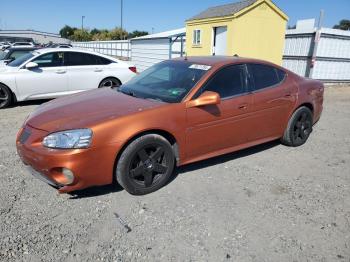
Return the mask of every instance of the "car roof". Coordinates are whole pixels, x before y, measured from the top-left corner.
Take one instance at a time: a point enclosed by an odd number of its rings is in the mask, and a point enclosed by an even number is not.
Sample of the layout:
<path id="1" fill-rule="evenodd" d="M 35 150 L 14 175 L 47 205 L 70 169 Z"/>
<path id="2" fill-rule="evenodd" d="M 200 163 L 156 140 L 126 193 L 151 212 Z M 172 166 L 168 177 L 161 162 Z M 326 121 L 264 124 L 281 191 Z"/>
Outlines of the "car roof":
<path id="1" fill-rule="evenodd" d="M 92 51 L 82 49 L 78 48 L 41 48 L 43 49 L 38 49 L 34 51 L 38 54 L 43 54 L 51 52 L 77 52 L 91 54 L 103 57 L 107 59 L 120 63 L 123 61 L 121 61 L 116 58 Z"/>
<path id="2" fill-rule="evenodd" d="M 237 56 L 197 56 L 193 57 L 184 57 L 172 59 L 175 61 L 186 61 L 191 63 L 202 64 L 213 66 L 227 64 L 252 63 L 267 64 L 277 66 L 267 61 L 257 59 L 241 57 Z"/>
<path id="3" fill-rule="evenodd" d="M 91 54 L 103 56 L 107 56 L 93 51 L 91 51 L 78 48 L 44 48 L 36 50 L 38 53 L 42 54 L 50 52 L 78 52 Z M 109 58 L 113 59 L 113 57 L 111 57 Z"/>

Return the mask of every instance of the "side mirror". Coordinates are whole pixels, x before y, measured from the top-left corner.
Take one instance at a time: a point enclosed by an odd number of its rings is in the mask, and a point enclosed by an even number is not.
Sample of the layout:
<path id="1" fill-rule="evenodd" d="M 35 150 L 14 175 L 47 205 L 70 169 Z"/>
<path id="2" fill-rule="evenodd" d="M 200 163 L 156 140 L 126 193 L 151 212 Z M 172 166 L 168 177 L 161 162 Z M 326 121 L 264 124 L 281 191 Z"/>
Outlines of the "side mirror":
<path id="1" fill-rule="evenodd" d="M 38 64 L 33 62 L 30 62 L 26 64 L 25 67 L 25 68 L 30 70 L 31 69 L 38 68 Z"/>
<path id="2" fill-rule="evenodd" d="M 210 91 L 205 91 L 204 93 L 200 95 L 197 99 L 193 100 L 187 102 L 186 107 L 186 108 L 190 108 L 203 106 L 208 105 L 213 105 L 220 104 L 221 100 L 221 99 L 218 93 Z"/>

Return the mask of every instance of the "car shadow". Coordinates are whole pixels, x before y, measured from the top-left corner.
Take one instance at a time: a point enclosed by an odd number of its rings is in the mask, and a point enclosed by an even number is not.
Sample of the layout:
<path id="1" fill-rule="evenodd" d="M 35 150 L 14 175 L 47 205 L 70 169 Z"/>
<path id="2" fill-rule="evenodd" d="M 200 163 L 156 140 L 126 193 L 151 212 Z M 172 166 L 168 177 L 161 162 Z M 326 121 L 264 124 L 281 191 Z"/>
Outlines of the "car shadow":
<path id="1" fill-rule="evenodd" d="M 176 179 L 179 175 L 196 170 L 200 170 L 208 167 L 221 164 L 237 159 L 242 158 L 271 149 L 281 144 L 279 140 L 274 141 L 270 142 L 259 145 L 249 148 L 219 156 L 197 162 L 183 166 L 175 168 L 174 172 L 171 178 L 165 186 L 166 186 Z M 70 200 L 94 197 L 123 191 L 124 189 L 119 185 L 115 181 L 115 183 L 106 186 L 94 187 L 78 191 L 71 192 L 70 195 L 71 195 Z"/>
<path id="2" fill-rule="evenodd" d="M 69 195 L 71 195 L 69 199 L 73 200 L 78 199 L 88 198 L 93 197 L 110 194 L 120 192 L 124 190 L 119 184 L 115 183 L 112 184 L 104 186 L 93 187 L 69 193 Z"/>
<path id="3" fill-rule="evenodd" d="M 33 106 L 37 105 L 38 106 L 51 100 L 52 99 L 43 99 L 41 100 L 34 100 L 19 102 L 15 103 L 10 106 L 10 108 L 21 107 L 29 106 Z"/>
<path id="4" fill-rule="evenodd" d="M 268 150 L 277 146 L 281 144 L 279 140 L 272 141 L 252 147 L 238 151 L 219 156 L 204 160 L 189 164 L 182 166 L 176 168 L 172 177 L 168 182 L 167 185 L 176 179 L 179 175 L 196 170 L 198 170 L 217 165 L 221 164 L 237 159 L 242 158 L 258 153 Z"/>

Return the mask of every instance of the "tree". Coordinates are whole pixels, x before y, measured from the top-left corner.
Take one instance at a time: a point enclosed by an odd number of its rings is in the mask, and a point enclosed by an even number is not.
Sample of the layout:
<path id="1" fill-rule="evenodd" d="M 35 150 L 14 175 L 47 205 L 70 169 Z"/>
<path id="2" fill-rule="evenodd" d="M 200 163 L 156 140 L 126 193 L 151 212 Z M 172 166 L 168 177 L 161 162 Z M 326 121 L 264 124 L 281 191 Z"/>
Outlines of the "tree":
<path id="1" fill-rule="evenodd" d="M 74 41 L 91 41 L 92 39 L 92 37 L 90 33 L 86 30 L 76 29 L 78 30 L 75 30 L 73 35 L 70 39 Z"/>
<path id="2" fill-rule="evenodd" d="M 109 33 L 110 40 L 122 40 L 127 39 L 128 33 L 127 31 L 123 30 L 119 27 L 115 27 L 117 28 L 112 29 Z"/>
<path id="3" fill-rule="evenodd" d="M 340 21 L 339 24 L 334 26 L 333 28 L 335 29 L 346 30 L 350 30 L 350 20 L 344 19 Z"/>
<path id="4" fill-rule="evenodd" d="M 128 39 L 142 36 L 148 35 L 149 33 L 145 31 L 140 31 L 136 30 L 128 34 L 128 38 L 130 38 Z"/>
<path id="5" fill-rule="evenodd" d="M 96 35 L 102 32 L 100 31 L 102 30 L 100 30 L 96 28 L 95 28 L 91 30 L 90 33 L 92 35 Z"/>
<path id="6" fill-rule="evenodd" d="M 69 25 L 65 25 L 59 32 L 59 33 L 61 36 L 61 37 L 70 39 L 70 37 L 72 37 L 74 33 L 75 30 L 77 30 L 77 28 L 68 26 Z"/>
<path id="7" fill-rule="evenodd" d="M 92 32 L 90 32 L 92 35 L 92 39 L 95 41 L 99 41 L 110 40 L 110 38 L 109 31 L 105 29 L 103 30 L 99 30 L 99 33 L 96 34 L 92 34 Z"/>
<path id="8" fill-rule="evenodd" d="M 128 38 L 132 38 L 141 36 L 148 35 L 148 32 L 144 31 L 140 31 L 136 30 L 130 33 L 124 30 L 122 30 L 119 26 L 111 30 L 94 28 L 91 31 L 86 29 L 82 30 L 75 27 L 71 27 L 66 24 L 60 31 L 60 35 L 65 38 L 75 41 L 88 41 L 95 40 L 93 41 L 114 40 L 123 40 Z"/>

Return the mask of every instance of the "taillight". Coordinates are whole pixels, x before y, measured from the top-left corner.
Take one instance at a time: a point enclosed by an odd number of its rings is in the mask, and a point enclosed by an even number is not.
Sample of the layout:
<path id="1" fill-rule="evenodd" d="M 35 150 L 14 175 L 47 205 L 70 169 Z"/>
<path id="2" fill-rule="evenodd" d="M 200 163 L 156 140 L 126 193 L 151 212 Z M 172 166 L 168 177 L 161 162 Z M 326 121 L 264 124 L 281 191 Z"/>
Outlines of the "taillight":
<path id="1" fill-rule="evenodd" d="M 129 71 L 130 70 L 135 73 L 137 73 L 137 68 L 135 67 L 129 67 Z"/>

